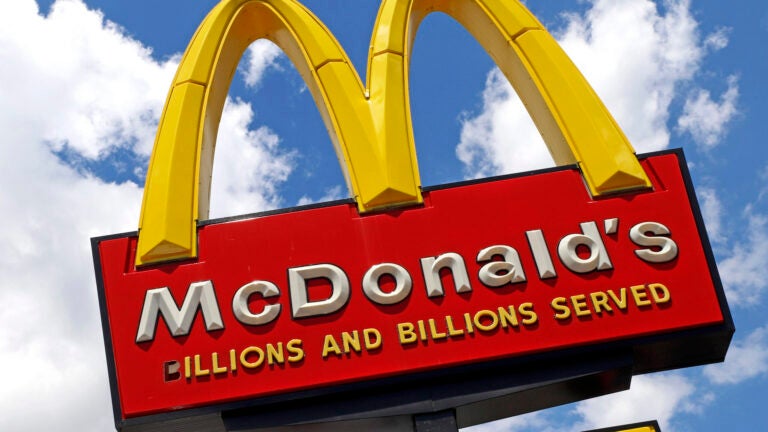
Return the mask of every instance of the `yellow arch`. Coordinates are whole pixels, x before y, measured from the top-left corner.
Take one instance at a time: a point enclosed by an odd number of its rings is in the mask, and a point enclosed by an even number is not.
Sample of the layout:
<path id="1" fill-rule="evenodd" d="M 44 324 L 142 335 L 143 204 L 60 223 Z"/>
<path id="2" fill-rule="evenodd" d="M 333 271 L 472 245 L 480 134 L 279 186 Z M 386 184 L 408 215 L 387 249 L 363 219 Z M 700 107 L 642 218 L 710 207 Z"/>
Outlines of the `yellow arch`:
<path id="1" fill-rule="evenodd" d="M 597 95 L 556 41 L 526 7 L 516 0 L 384 0 L 380 9 L 369 55 L 369 83 L 372 95 L 384 91 L 402 93 L 406 110 L 410 107 L 408 100 L 408 63 L 413 42 L 420 23 L 431 12 L 443 12 L 462 24 L 489 53 L 520 96 L 543 137 L 557 165 L 579 163 L 592 194 L 597 196 L 627 189 L 650 187 L 650 183 L 638 162 L 631 144 Z M 388 109 L 396 110 L 401 107 L 390 103 L 383 105 Z M 376 79 L 386 73 L 388 80 Z"/>
<path id="2" fill-rule="evenodd" d="M 294 0 L 223 0 L 210 12 L 197 31 L 183 57 L 163 111 L 146 180 L 136 259 L 136 265 L 196 256 L 196 220 L 207 218 L 210 180 L 218 123 L 233 73 L 246 47 L 256 39 L 267 38 L 283 49 L 303 77 L 314 98 L 331 137 L 349 185 L 361 211 L 422 202 L 408 97 L 408 59 L 415 33 L 421 20 L 431 11 L 443 11 L 464 25 L 485 47 L 520 94 L 558 164 L 579 163 L 593 195 L 650 185 L 626 138 L 594 92 L 547 31 L 519 2 L 506 0 L 383 0 L 372 38 L 366 89 L 345 53 L 328 29 L 306 8 Z"/>
<path id="3" fill-rule="evenodd" d="M 343 50 L 327 28 L 303 6 L 292 0 L 225 0 L 218 4 L 201 24 L 182 59 L 163 112 L 147 176 L 141 219 L 136 264 L 196 256 L 196 219 L 207 217 L 213 156 L 218 124 L 233 72 L 246 47 L 254 40 L 264 38 L 271 40 L 285 51 L 303 77 L 315 100 L 333 141 L 350 187 L 363 210 L 420 201 L 417 165 L 407 142 L 402 146 L 384 146 L 388 142 L 397 143 L 410 140 L 410 132 L 401 127 L 383 128 L 381 121 L 374 121 L 367 96 L 358 76 Z"/>

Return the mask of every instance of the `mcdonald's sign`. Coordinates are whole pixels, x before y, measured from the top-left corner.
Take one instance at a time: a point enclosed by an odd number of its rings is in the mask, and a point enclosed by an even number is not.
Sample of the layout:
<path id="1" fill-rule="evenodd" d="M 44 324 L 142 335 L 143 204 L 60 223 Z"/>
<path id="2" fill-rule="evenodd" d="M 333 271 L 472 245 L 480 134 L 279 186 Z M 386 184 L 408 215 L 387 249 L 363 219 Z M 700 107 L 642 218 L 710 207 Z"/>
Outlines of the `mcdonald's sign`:
<path id="1" fill-rule="evenodd" d="M 163 112 L 147 177 L 139 231 L 92 239 L 116 424 L 120 430 L 140 430 L 153 423 L 190 431 L 201 422 L 215 422 L 214 430 L 229 430 L 237 423 L 270 425 L 399 416 L 452 408 L 461 427 L 626 388 L 632 375 L 723 360 L 734 329 L 681 150 L 638 156 L 590 86 L 537 19 L 517 0 L 382 0 L 373 34 L 365 86 L 333 36 L 313 14 L 294 0 L 223 0 L 203 21 L 182 59 Z M 259 38 L 270 39 L 283 49 L 304 78 L 329 129 L 354 198 L 349 200 L 218 220 L 206 220 L 216 131 L 232 73 L 247 45 Z M 554 169 L 421 189 L 408 103 L 408 58 L 420 20 L 433 11 L 445 12 L 463 25 L 487 50 L 522 97 L 559 167 Z"/>

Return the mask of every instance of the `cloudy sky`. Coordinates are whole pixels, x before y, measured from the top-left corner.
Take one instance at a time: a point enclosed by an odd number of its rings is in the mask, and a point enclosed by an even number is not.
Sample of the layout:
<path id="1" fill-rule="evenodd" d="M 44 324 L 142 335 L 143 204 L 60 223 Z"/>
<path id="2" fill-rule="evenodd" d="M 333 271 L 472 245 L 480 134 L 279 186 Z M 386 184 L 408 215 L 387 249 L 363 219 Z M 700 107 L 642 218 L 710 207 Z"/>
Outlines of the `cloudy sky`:
<path id="1" fill-rule="evenodd" d="M 114 430 L 89 238 L 136 229 L 146 167 L 160 113 L 180 55 L 198 24 L 216 1 L 148 0 L 0 0 L 0 228 L 0 431 L 106 431 Z M 724 364 L 635 377 L 630 391 L 476 427 L 475 431 L 575 431 L 658 418 L 664 432 L 742 430 L 763 430 L 768 427 L 768 319 L 766 315 L 768 296 L 768 151 L 766 146 L 768 107 L 765 79 L 768 71 L 768 5 L 761 1 L 720 2 L 684 0 L 527 0 L 528 6 L 558 39 L 610 109 L 638 152 L 684 147 L 738 332 Z M 304 84 L 287 59 L 273 45 L 256 42 L 241 61 L 221 123 L 213 179 L 212 216 L 217 217 L 346 197 L 347 191 L 325 128 Z M 432 15 L 425 22 L 416 40 L 411 89 L 416 142 L 423 183 L 428 185 L 550 166 L 553 161 L 514 92 L 479 45 L 448 17 Z M 340 40 L 360 73 L 364 74 L 370 32 L 379 2 L 375 0 L 304 0 Z"/>

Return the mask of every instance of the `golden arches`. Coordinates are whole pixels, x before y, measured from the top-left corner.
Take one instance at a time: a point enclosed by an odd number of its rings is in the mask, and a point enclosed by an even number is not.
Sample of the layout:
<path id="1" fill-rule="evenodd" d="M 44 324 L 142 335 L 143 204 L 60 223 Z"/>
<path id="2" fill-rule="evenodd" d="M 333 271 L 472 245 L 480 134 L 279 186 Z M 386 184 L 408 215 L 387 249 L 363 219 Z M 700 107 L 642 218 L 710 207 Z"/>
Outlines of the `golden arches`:
<path id="1" fill-rule="evenodd" d="M 457 19 L 485 47 L 520 94 L 558 164 L 579 163 L 593 195 L 650 185 L 626 138 L 583 77 L 540 23 L 517 0 L 382 0 L 371 44 L 366 89 L 361 83 L 355 69 L 331 32 L 310 12 L 295 0 L 223 0 L 210 12 L 197 31 L 183 57 L 172 86 L 160 122 L 146 182 L 136 258 L 136 265 L 196 256 L 196 220 L 207 217 L 210 180 L 218 124 L 233 72 L 246 47 L 256 39 L 267 38 L 283 49 L 303 77 L 314 98 L 334 144 L 346 178 L 361 211 L 422 202 L 408 97 L 408 58 L 418 25 L 429 12 L 439 10 Z"/>

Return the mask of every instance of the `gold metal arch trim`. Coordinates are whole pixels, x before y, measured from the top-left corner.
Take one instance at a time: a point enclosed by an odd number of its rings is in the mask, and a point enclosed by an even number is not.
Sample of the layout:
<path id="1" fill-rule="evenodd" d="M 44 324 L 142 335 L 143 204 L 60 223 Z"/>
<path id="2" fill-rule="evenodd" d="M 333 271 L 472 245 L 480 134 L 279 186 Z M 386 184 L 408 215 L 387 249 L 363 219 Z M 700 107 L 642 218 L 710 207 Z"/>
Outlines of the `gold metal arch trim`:
<path id="1" fill-rule="evenodd" d="M 167 99 L 158 130 L 145 185 L 136 258 L 137 265 L 197 256 L 196 221 L 207 218 L 213 158 L 220 117 L 234 71 L 248 44 L 260 38 L 271 40 L 286 53 L 308 86 L 328 130 L 347 182 L 361 212 L 422 202 L 410 111 L 408 79 L 410 53 L 420 21 L 431 12 L 442 11 L 460 22 L 489 53 L 521 97 L 558 165 L 578 163 L 593 196 L 651 186 L 626 137 L 588 83 L 548 32 L 518 0 L 382 0 L 372 37 L 365 88 L 342 47 L 318 18 L 296 0 L 223 0 L 205 17 L 184 54 Z"/>

